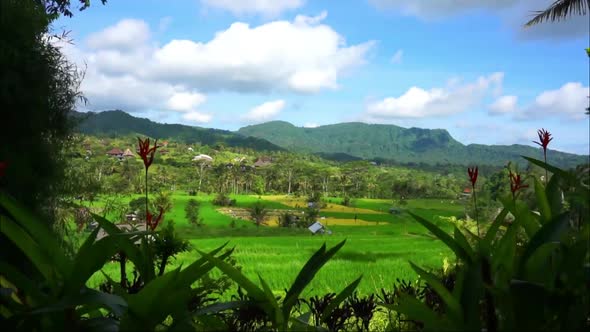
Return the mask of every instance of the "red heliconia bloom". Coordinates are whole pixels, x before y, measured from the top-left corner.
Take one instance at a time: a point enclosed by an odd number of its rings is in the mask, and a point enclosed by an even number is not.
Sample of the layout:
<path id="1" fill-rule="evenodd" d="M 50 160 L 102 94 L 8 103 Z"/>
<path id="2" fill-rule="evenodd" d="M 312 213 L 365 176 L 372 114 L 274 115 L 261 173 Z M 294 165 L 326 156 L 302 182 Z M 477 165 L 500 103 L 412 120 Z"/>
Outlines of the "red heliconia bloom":
<path id="1" fill-rule="evenodd" d="M 3 161 L 1 162 L 0 163 L 0 178 L 3 177 L 4 177 L 6 168 L 8 167 L 8 163 Z"/>
<path id="2" fill-rule="evenodd" d="M 146 217 L 146 221 L 147 225 L 152 231 L 156 229 L 162 218 L 163 214 L 163 209 L 161 208 L 158 216 L 154 219 L 152 214 L 148 211 Z"/>
<path id="3" fill-rule="evenodd" d="M 522 179 L 520 174 L 515 174 L 510 171 L 509 175 L 510 177 L 510 188 L 513 195 L 514 196 L 515 195 L 517 191 L 521 190 L 521 189 L 529 187 L 528 185 L 523 184 Z"/>
<path id="4" fill-rule="evenodd" d="M 475 188 L 475 184 L 477 180 L 478 174 L 478 168 L 477 166 L 473 168 L 468 168 L 468 174 L 473 188 L 474 186 Z"/>
<path id="5" fill-rule="evenodd" d="M 150 140 L 151 139 L 147 138 L 144 140 L 142 140 L 138 137 L 139 154 L 143 160 L 146 170 L 149 168 L 153 161 L 155 152 L 158 147 L 157 144 L 157 139 L 154 143 L 154 146 L 150 148 Z"/>
<path id="6" fill-rule="evenodd" d="M 543 129 L 541 129 L 537 131 L 539 139 L 539 142 L 535 141 L 532 141 L 542 147 L 544 151 L 544 153 L 546 153 L 547 147 L 550 141 L 553 139 L 548 131 L 542 128 Z"/>

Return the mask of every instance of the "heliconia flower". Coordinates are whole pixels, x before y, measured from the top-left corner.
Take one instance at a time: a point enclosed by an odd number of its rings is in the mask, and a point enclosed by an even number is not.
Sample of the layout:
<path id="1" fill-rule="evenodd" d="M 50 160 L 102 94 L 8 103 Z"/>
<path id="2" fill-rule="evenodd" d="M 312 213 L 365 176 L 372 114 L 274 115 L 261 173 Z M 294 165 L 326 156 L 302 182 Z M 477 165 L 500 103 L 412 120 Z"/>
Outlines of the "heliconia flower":
<path id="1" fill-rule="evenodd" d="M 478 168 L 477 166 L 473 168 L 468 168 L 468 174 L 473 188 L 474 186 L 475 188 L 475 184 L 477 180 L 478 174 Z"/>
<path id="2" fill-rule="evenodd" d="M 139 154 L 143 160 L 146 170 L 149 168 L 153 161 L 155 152 L 158 147 L 157 142 L 155 139 L 154 146 L 150 148 L 150 140 L 151 139 L 147 138 L 144 140 L 142 140 L 138 137 Z"/>
<path id="3" fill-rule="evenodd" d="M 147 210 L 146 221 L 147 225 L 152 231 L 156 229 L 162 218 L 163 214 L 163 209 L 161 208 L 158 216 L 154 219 L 152 214 L 148 211 Z"/>
<path id="4" fill-rule="evenodd" d="M 537 131 L 539 139 L 539 142 L 535 141 L 532 141 L 537 144 L 543 148 L 545 155 L 546 153 L 547 147 L 550 141 L 553 139 L 548 131 L 542 128 L 543 129 L 541 129 Z"/>
<path id="5" fill-rule="evenodd" d="M 523 184 L 520 174 L 515 174 L 510 171 L 509 173 L 510 179 L 510 188 L 513 195 L 514 196 L 515 195 L 517 191 L 521 190 L 521 189 L 529 187 L 528 185 Z"/>
<path id="6" fill-rule="evenodd" d="M 0 162 L 0 177 L 4 177 L 6 168 L 8 167 L 8 163 L 4 161 Z"/>

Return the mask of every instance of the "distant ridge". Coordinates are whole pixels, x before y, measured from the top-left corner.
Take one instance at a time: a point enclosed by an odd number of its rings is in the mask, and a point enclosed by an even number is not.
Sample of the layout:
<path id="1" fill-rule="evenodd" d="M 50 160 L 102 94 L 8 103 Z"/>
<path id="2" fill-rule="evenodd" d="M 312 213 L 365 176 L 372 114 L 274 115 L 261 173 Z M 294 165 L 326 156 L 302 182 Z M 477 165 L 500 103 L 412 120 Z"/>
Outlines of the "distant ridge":
<path id="1" fill-rule="evenodd" d="M 405 128 L 393 125 L 357 123 L 357 122 L 328 125 L 311 128 L 297 127 L 285 121 L 274 121 L 239 128 L 238 132 L 244 136 L 261 138 L 291 151 L 312 153 L 328 156 L 348 156 L 372 160 L 377 159 L 391 160 L 400 163 L 422 163 L 430 165 L 442 164 L 503 166 L 509 161 L 523 165 L 527 163 L 520 155 L 536 158 L 543 158 L 539 148 L 523 145 L 488 145 L 476 144 L 464 145 L 456 140 L 444 129 Z M 551 163 L 562 167 L 571 168 L 587 162 L 587 158 L 583 156 L 551 150 L 549 154 Z"/>
<path id="2" fill-rule="evenodd" d="M 174 138 L 189 143 L 199 142 L 206 145 L 212 145 L 221 144 L 232 147 L 241 147 L 267 151 L 279 151 L 284 149 L 263 139 L 252 137 L 246 137 L 230 131 L 224 130 L 189 126 L 178 124 L 163 124 L 152 121 L 148 119 L 134 117 L 120 110 L 113 110 L 111 111 L 82 113 L 77 112 L 73 115 L 78 121 L 77 129 L 80 133 L 95 135 L 121 135 L 138 134 L 156 138 Z"/>

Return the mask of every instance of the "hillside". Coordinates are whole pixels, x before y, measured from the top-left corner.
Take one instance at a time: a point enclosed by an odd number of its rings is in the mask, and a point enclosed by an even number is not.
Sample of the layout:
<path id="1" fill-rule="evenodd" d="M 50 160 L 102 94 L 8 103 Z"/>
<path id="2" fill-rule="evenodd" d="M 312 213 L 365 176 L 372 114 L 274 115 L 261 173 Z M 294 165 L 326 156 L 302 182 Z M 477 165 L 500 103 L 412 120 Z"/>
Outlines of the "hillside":
<path id="1" fill-rule="evenodd" d="M 440 164 L 458 164 L 462 165 L 475 164 L 500 166 L 505 165 L 507 161 L 519 162 L 524 165 L 521 155 L 539 158 L 541 154 L 539 149 L 525 145 L 493 146 L 477 144 L 464 145 L 453 138 L 446 130 L 438 129 L 403 128 L 395 125 L 391 125 L 356 123 L 345 123 L 321 126 L 316 128 L 302 128 L 283 121 L 275 121 L 241 128 L 237 132 L 247 137 L 256 137 L 264 139 L 284 148 L 292 151 L 332 155 L 337 154 L 343 154 L 366 159 L 386 159 L 401 163 L 423 163 L 431 165 Z M 555 151 L 550 151 L 551 162 L 562 167 L 573 167 L 587 161 L 584 156 Z"/>
<path id="2" fill-rule="evenodd" d="M 252 137 L 246 137 L 233 132 L 224 130 L 189 126 L 177 124 L 162 124 L 143 118 L 137 118 L 119 110 L 96 113 L 81 113 L 77 112 L 74 116 L 79 120 L 77 130 L 82 133 L 92 135 L 118 135 L 139 134 L 157 138 L 174 138 L 187 143 L 201 142 L 199 143 L 212 146 L 217 144 L 221 144 L 232 147 L 241 147 L 267 151 L 278 151 L 284 149 L 263 139 Z"/>

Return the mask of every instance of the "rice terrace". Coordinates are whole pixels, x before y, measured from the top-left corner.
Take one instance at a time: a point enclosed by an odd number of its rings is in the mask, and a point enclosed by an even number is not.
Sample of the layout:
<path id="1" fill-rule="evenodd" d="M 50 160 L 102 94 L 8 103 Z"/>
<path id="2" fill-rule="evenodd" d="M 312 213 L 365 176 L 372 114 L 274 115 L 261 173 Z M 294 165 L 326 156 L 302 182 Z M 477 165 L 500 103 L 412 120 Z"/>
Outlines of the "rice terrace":
<path id="1" fill-rule="evenodd" d="M 3 331 L 137 332 L 232 331 L 241 332 L 368 331 L 590 331 L 590 95 L 589 0 L 512 0 L 442 1 L 361 0 L 351 1 L 282 0 L 199 0 L 171 1 L 109 0 L 0 0 L 0 252 L 0 325 Z"/>

